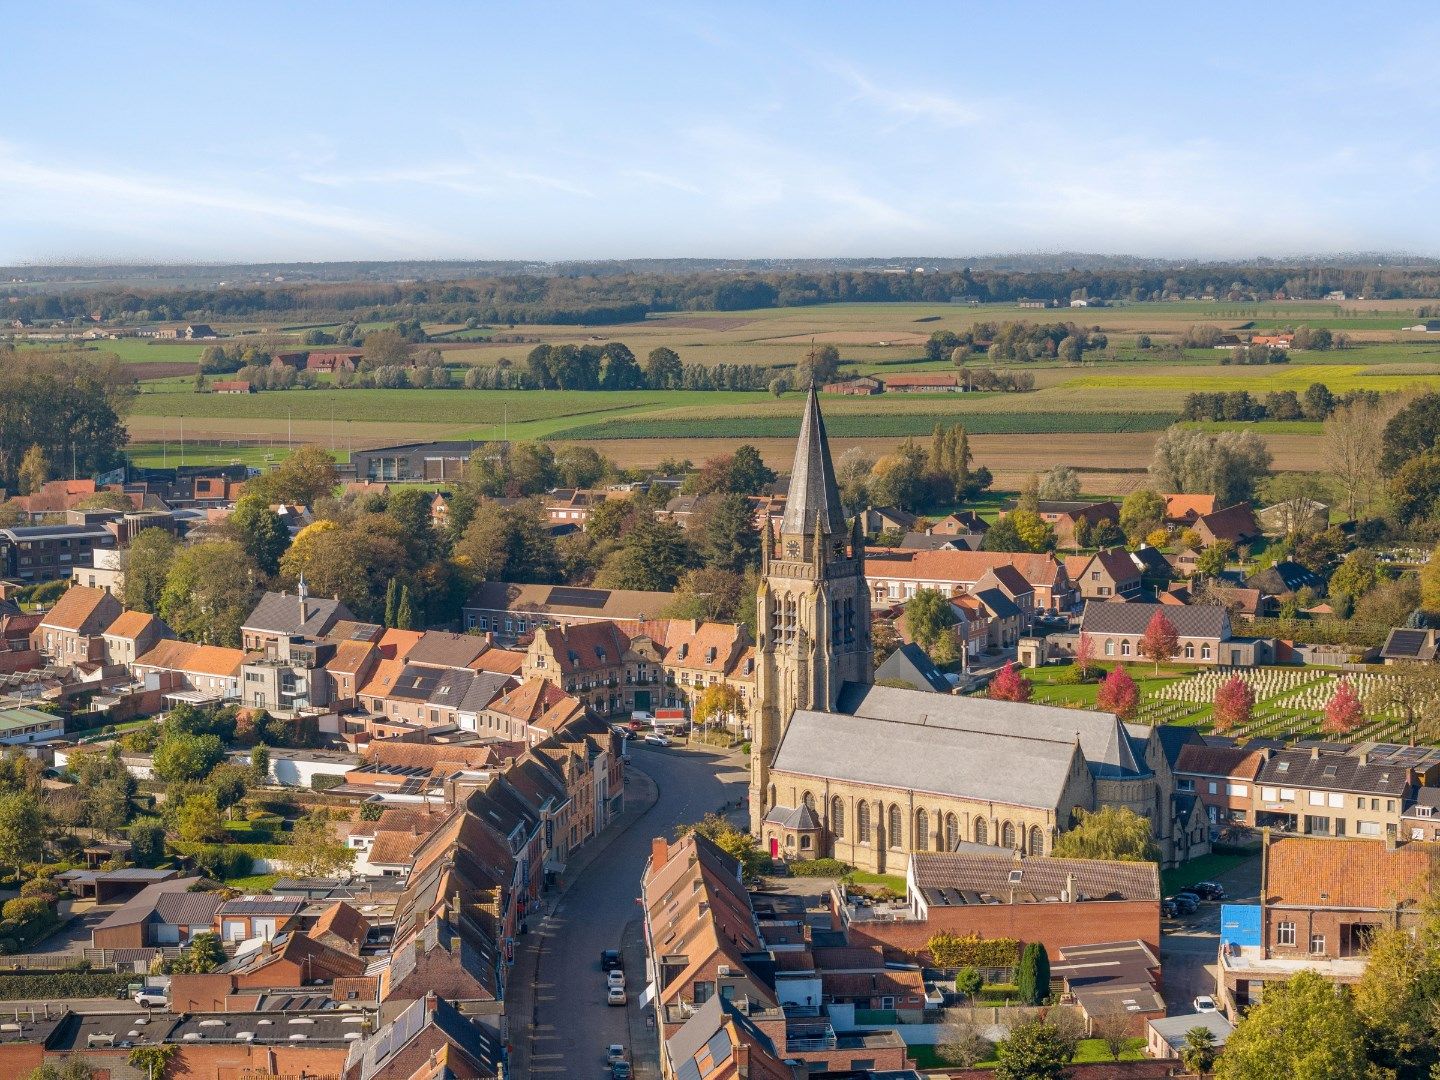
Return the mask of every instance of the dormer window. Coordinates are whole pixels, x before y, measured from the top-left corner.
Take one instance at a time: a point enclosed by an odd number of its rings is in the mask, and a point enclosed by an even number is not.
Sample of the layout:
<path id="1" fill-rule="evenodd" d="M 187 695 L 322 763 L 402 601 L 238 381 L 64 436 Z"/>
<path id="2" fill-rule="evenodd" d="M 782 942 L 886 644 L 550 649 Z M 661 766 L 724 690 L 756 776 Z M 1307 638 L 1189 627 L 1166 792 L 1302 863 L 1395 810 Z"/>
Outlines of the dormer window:
<path id="1" fill-rule="evenodd" d="M 717 650 L 714 646 L 707 649 L 705 658 L 707 663 L 712 663 L 715 661 L 717 654 Z"/>

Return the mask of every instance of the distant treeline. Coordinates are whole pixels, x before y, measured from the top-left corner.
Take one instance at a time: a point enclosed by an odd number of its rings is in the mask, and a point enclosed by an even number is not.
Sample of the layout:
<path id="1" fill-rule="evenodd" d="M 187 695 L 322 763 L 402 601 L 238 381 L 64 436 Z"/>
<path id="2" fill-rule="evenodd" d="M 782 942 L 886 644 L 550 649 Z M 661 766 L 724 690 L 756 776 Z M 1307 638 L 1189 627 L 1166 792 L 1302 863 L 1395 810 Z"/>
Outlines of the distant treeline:
<path id="1" fill-rule="evenodd" d="M 1024 299 L 1066 302 L 1077 297 L 1128 302 L 1204 297 L 1227 302 L 1264 302 L 1280 299 L 1322 299 L 1336 289 L 1368 300 L 1440 297 L 1440 270 L 1432 266 L 1304 266 L 1218 264 L 1189 267 L 1093 267 L 1046 271 L 971 268 L 936 272 L 816 271 L 578 274 L 510 274 L 454 281 L 315 283 L 209 288 L 147 289 L 111 287 L 11 296 L 0 308 L 0 316 L 36 321 L 86 319 L 97 311 L 106 321 L 243 320 L 269 318 L 293 321 L 420 319 L 461 323 L 474 318 L 487 323 L 611 324 L 641 320 L 647 313 L 686 310 L 724 311 L 841 302 L 1013 302 Z"/>
<path id="2" fill-rule="evenodd" d="M 1357 390 L 1336 396 L 1322 383 L 1313 383 L 1300 394 L 1292 390 L 1270 391 L 1263 398 L 1253 397 L 1248 391 L 1198 392 L 1185 395 L 1180 417 L 1185 420 L 1218 421 L 1291 420 L 1324 421 L 1336 408 L 1362 402 L 1378 404 L 1381 394 L 1372 390 Z"/>

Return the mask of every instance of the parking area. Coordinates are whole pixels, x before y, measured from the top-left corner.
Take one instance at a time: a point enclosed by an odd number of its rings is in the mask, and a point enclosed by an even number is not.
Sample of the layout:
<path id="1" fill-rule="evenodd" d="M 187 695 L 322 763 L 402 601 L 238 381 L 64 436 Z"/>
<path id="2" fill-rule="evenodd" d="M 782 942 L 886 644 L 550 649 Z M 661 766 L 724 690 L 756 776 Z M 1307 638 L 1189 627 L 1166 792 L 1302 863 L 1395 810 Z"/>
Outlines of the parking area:
<path id="1" fill-rule="evenodd" d="M 1215 994 L 1221 902 L 1205 901 L 1191 914 L 1162 920 L 1162 954 L 1164 995 L 1170 1014 L 1190 1013 L 1196 996 Z M 1259 891 L 1259 855 L 1246 860 L 1213 879 L 1225 888 L 1225 903 L 1257 903 Z"/>

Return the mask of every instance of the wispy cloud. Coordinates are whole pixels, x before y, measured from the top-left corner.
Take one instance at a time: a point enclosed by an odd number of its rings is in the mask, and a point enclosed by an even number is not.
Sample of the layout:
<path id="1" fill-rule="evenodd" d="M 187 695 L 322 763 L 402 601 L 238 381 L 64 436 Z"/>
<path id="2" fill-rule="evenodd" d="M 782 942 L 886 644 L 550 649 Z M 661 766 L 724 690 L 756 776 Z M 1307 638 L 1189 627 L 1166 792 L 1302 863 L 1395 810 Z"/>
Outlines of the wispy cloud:
<path id="1" fill-rule="evenodd" d="M 943 127 L 961 127 L 979 123 L 983 118 L 982 112 L 969 102 L 939 91 L 897 86 L 883 85 L 849 62 L 827 57 L 819 62 L 821 67 L 849 84 L 855 92 L 855 99 L 868 102 L 891 114 L 928 121 Z"/>
<path id="2" fill-rule="evenodd" d="M 102 223 L 108 220 L 126 221 L 138 213 L 157 218 L 173 218 L 182 210 L 218 211 L 350 236 L 389 247 L 399 243 L 411 244 L 417 238 L 413 229 L 332 206 L 322 206 L 292 197 L 277 197 L 196 180 L 188 184 L 141 174 L 109 172 L 71 164 L 35 160 L 13 145 L 0 141 L 0 190 L 31 196 L 52 208 L 56 216 Z"/>
<path id="3" fill-rule="evenodd" d="M 648 169 L 633 168 L 624 170 L 621 175 L 626 178 L 637 180 L 650 185 L 670 188 L 687 194 L 698 195 L 705 194 L 704 189 L 698 186 L 671 175 Z"/>

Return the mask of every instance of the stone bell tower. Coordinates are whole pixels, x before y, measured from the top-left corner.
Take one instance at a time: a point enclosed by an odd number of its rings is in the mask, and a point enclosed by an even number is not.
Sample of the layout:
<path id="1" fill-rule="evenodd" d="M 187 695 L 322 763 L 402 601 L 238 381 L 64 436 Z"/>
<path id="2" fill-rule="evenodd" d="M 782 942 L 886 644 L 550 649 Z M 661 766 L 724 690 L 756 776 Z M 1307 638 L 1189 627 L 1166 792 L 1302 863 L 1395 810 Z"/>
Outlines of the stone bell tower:
<path id="1" fill-rule="evenodd" d="M 870 683 L 873 677 L 869 596 L 865 581 L 863 535 L 858 518 L 847 528 L 816 392 L 812 386 L 807 397 L 779 538 L 774 540 L 768 522 L 762 533 L 762 567 L 757 603 L 759 716 L 753 732 L 750 801 L 751 829 L 756 835 L 771 804 L 769 774 L 777 749 L 795 709 L 834 711 L 845 682 Z"/>

